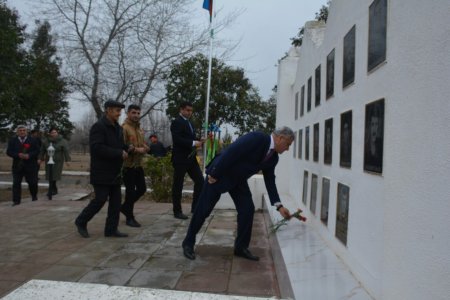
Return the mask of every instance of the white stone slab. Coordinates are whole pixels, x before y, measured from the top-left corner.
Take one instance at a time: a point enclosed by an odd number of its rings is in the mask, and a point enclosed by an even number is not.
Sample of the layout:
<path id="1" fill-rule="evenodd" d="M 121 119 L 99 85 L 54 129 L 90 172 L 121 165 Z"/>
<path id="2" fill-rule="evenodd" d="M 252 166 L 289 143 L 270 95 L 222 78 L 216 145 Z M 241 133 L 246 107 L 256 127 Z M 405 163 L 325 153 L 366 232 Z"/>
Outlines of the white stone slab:
<path id="1" fill-rule="evenodd" d="M 275 233 L 278 244 L 281 251 L 282 261 L 275 261 L 275 267 L 281 263 L 285 265 L 295 299 L 318 299 L 322 300 L 347 299 L 370 300 L 372 298 L 352 274 L 347 267 L 342 261 L 327 245 L 315 230 L 308 222 L 304 223 L 296 220 L 290 220 L 288 224 Z M 271 219 L 274 223 L 282 218 L 277 211 L 270 207 L 270 203 L 265 195 L 264 200 Z M 297 208 L 294 201 L 290 200 L 287 196 L 283 195 L 283 205 L 287 207 L 292 213 Z M 283 282 L 279 284 L 283 287 Z"/>
<path id="2" fill-rule="evenodd" d="M 238 300 L 265 299 L 271 299 L 269 298 L 244 297 L 238 296 L 218 295 L 207 293 L 189 292 L 143 288 L 116 286 L 110 286 L 103 284 L 80 283 L 40 280 L 31 280 L 1 299 L 6 300 L 27 300 L 31 299 L 36 300 L 61 299 L 68 300 L 108 300 L 112 299 L 117 300 L 159 299 L 164 300 L 188 300 L 192 299 L 199 300 L 205 299 L 212 300 L 219 300 L 234 299 Z"/>

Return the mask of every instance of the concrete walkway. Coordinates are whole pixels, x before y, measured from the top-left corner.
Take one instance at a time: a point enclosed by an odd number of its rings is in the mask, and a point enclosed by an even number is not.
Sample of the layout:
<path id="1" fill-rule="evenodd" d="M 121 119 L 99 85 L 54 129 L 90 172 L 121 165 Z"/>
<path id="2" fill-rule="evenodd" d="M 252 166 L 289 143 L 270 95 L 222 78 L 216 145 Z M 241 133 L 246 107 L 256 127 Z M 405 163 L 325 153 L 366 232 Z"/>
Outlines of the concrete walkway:
<path id="1" fill-rule="evenodd" d="M 196 248 L 197 258 L 194 262 L 189 260 L 182 255 L 181 242 L 184 237 L 189 222 L 173 218 L 171 204 L 163 203 L 137 202 L 135 209 L 137 219 L 143 226 L 139 228 L 126 227 L 121 215 L 120 230 L 129 234 L 129 238 L 104 238 L 103 231 L 106 215 L 106 207 L 87 225 L 91 238 L 85 239 L 79 236 L 73 223 L 79 212 L 87 205 L 87 201 L 68 201 L 82 198 L 86 191 L 74 190 L 62 190 L 49 202 L 42 194 L 37 202 L 32 202 L 28 199 L 22 199 L 22 204 L 12 207 L 10 202 L 0 202 L 0 292 L 0 297 L 4 296 L 32 279 L 99 284 L 111 286 L 140 287 L 157 289 L 212 293 L 216 294 L 278 298 L 280 294 L 263 214 L 258 212 L 255 217 L 251 250 L 262 258 L 259 263 L 232 256 L 236 224 L 236 214 L 234 210 L 215 210 L 206 223 L 198 237 L 199 242 Z M 42 281 L 33 281 L 24 287 L 38 285 Z M 13 292 L 7 299 L 18 299 Z M 183 210 L 188 211 L 188 206 Z"/>

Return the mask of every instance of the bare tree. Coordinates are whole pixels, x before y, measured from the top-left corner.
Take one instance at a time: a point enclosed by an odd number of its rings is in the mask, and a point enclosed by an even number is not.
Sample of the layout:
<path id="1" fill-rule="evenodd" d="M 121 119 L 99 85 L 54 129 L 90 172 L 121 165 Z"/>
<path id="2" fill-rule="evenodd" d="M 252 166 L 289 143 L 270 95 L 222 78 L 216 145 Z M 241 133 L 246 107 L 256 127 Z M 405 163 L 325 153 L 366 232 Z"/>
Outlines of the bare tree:
<path id="1" fill-rule="evenodd" d="M 103 114 L 103 103 L 107 98 L 126 103 L 138 103 L 143 109 L 143 117 L 165 99 L 164 85 L 162 81 L 173 63 L 202 49 L 208 44 L 209 29 L 192 24 L 192 0 L 44 0 L 47 15 L 54 24 L 54 28 L 60 28 L 60 37 L 65 55 L 65 63 L 73 90 L 78 92 L 83 96 L 80 100 L 90 102 L 98 118 Z M 237 18 L 238 13 L 224 17 L 215 27 L 219 30 Z"/>

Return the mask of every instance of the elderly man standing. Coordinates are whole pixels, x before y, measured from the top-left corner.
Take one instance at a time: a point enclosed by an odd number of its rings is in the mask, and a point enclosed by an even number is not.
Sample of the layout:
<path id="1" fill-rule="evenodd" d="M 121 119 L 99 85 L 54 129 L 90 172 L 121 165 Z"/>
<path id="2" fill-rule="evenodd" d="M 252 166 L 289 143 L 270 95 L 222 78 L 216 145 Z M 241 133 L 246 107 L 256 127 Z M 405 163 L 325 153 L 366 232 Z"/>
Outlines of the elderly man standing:
<path id="1" fill-rule="evenodd" d="M 145 141 L 143 130 L 140 127 L 140 116 L 141 108 L 137 105 L 131 104 L 127 110 L 127 117 L 122 126 L 123 127 L 125 144 L 130 145 L 132 148 L 127 159 L 124 161 L 123 178 L 126 190 L 125 195 L 125 200 L 121 207 L 121 211 L 126 217 L 126 225 L 133 227 L 141 227 L 141 224 L 137 222 L 133 213 L 134 207 L 134 203 L 146 192 L 146 185 L 144 171 L 142 165 L 142 159 L 149 149 Z"/>
<path id="2" fill-rule="evenodd" d="M 121 111 L 125 106 L 119 102 L 110 100 L 105 102 L 105 115 L 91 127 L 89 136 L 90 152 L 90 182 L 94 188 L 95 197 L 79 215 L 76 219 L 75 224 L 80 235 L 85 238 L 90 237 L 87 228 L 87 224 L 101 209 L 104 205 L 106 201 L 109 201 L 108 208 L 108 213 L 104 230 L 105 237 L 127 237 L 128 235 L 118 230 L 121 202 L 121 189 L 122 175 L 121 173 L 123 161 L 128 158 L 128 150 L 124 143 L 122 127 L 118 123 Z"/>
<path id="3" fill-rule="evenodd" d="M 182 244 L 184 256 L 192 260 L 195 259 L 194 247 L 197 235 L 205 220 L 211 213 L 222 193 L 229 193 L 236 207 L 237 213 L 237 234 L 234 247 L 234 255 L 256 261 L 260 259 L 248 250 L 251 238 L 253 219 L 255 209 L 247 180 L 261 170 L 263 173 L 265 185 L 272 205 L 276 206 L 283 218 L 290 218 L 289 209 L 282 207 L 275 182 L 275 167 L 278 162 L 278 155 L 286 151 L 294 140 L 294 133 L 289 127 L 283 127 L 276 130 L 270 135 L 260 132 L 251 132 L 239 138 L 212 161 L 207 169 L 207 176 L 185 238 Z"/>
<path id="4" fill-rule="evenodd" d="M 37 161 L 39 150 L 36 140 L 28 136 L 27 135 L 27 128 L 23 125 L 19 125 L 16 130 L 17 136 L 10 139 L 7 148 L 7 155 L 13 158 L 12 170 L 13 180 L 13 192 L 12 194 L 13 206 L 21 204 L 21 184 L 24 176 L 28 184 L 29 190 L 32 197 L 32 201 L 37 201 L 38 183 L 37 173 L 36 171 L 38 166 Z"/>

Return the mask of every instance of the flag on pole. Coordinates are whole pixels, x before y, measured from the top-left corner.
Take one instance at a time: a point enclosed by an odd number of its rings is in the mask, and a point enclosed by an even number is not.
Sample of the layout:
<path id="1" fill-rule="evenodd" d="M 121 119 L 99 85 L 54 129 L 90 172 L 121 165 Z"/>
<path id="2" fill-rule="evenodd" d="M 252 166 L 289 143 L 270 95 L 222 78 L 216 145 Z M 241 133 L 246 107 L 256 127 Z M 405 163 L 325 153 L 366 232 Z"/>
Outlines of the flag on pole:
<path id="1" fill-rule="evenodd" d="M 207 10 L 209 10 L 210 18 L 210 22 L 212 22 L 212 18 L 213 4 L 213 0 L 204 0 L 203 4 L 203 8 Z"/>

